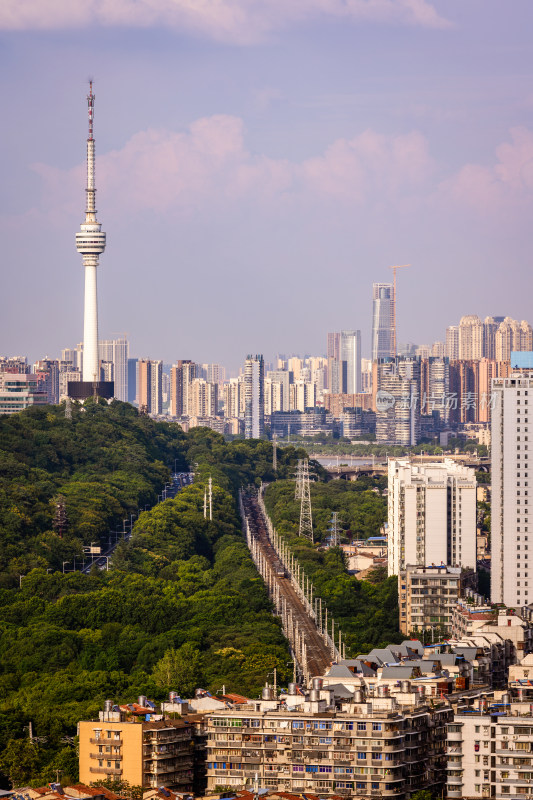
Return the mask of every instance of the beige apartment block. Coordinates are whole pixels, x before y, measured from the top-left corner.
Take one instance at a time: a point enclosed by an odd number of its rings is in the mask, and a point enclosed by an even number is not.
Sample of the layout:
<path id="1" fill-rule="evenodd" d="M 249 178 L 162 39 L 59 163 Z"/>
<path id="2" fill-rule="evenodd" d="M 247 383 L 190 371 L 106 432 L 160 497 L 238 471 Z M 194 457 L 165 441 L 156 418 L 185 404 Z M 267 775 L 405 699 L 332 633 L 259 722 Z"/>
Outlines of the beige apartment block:
<path id="1" fill-rule="evenodd" d="M 190 791 L 192 787 L 193 761 L 191 726 L 182 720 L 167 719 L 158 721 L 80 721 L 79 726 L 79 766 L 80 782 L 88 784 L 108 779 L 127 781 L 130 785 L 148 788 L 163 785 L 183 791 Z M 121 717 L 119 712 L 109 712 L 107 717 Z"/>

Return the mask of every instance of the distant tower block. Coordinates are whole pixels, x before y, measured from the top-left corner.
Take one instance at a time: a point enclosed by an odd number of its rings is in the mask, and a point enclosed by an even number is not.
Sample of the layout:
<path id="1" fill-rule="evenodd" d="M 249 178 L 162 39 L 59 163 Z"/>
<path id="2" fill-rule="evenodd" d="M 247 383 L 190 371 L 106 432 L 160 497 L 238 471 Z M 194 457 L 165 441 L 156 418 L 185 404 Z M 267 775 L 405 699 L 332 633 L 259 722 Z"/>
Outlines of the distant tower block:
<path id="1" fill-rule="evenodd" d="M 89 84 L 90 90 L 87 97 L 88 105 L 88 120 L 89 126 L 87 144 L 87 180 L 85 221 L 80 225 L 81 230 L 76 235 L 76 248 L 82 256 L 85 274 L 84 330 L 83 353 L 83 381 L 69 384 L 69 395 L 78 399 L 84 399 L 92 395 L 98 395 L 108 398 L 113 397 L 114 383 L 100 381 L 100 373 L 98 347 L 97 273 L 100 254 L 104 252 L 106 243 L 106 236 L 96 218 L 95 197 L 95 143 L 93 135 L 94 111 L 94 103 L 95 97 L 92 90 L 92 80 Z"/>

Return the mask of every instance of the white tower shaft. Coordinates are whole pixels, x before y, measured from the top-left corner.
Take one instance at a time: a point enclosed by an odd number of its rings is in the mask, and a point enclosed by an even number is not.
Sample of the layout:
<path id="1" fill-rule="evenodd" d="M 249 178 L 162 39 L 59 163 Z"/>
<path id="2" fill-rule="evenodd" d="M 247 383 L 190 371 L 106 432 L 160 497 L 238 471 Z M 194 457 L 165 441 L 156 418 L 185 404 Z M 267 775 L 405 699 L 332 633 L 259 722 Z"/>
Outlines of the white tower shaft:
<path id="1" fill-rule="evenodd" d="M 83 369 L 83 381 L 98 381 L 99 378 L 98 329 L 97 292 L 97 264 L 85 263 L 85 283 L 84 306 L 84 346 Z"/>
<path id="2" fill-rule="evenodd" d="M 85 221 L 80 225 L 81 231 L 76 236 L 76 245 L 78 252 L 82 254 L 85 271 L 84 335 L 83 376 L 83 382 L 94 382 L 99 380 L 98 337 L 97 282 L 97 269 L 99 262 L 99 255 L 104 252 L 106 243 L 106 234 L 101 231 L 101 226 L 97 221 L 95 203 L 95 144 L 93 136 L 94 104 L 94 95 L 92 91 L 92 82 L 90 82 L 90 91 L 88 96 L 89 134 L 87 141 L 87 177 Z"/>

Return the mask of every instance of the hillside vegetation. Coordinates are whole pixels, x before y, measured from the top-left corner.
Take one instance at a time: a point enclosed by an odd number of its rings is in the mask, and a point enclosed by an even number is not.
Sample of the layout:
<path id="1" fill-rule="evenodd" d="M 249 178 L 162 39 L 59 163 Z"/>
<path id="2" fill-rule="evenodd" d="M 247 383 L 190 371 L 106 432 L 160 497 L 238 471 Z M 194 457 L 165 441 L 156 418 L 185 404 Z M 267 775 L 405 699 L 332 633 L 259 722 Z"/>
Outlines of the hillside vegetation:
<path id="1" fill-rule="evenodd" d="M 242 536 L 236 501 L 239 486 L 272 479 L 272 445 L 259 441 L 225 443 L 221 436 L 207 429 L 195 429 L 185 436 L 177 425 L 153 422 L 125 404 L 99 405 L 89 403 L 85 412 L 76 409 L 70 423 L 58 407 L 36 410 L 0 420 L 3 470 L 0 488 L 2 560 L 0 607 L 0 784 L 41 784 L 54 779 L 58 768 L 64 780 L 77 778 L 77 760 L 73 743 L 78 719 L 95 718 L 105 699 L 129 702 L 141 693 L 161 700 L 171 688 L 187 696 L 198 686 L 215 691 L 234 690 L 256 696 L 274 666 L 283 682 L 291 673 L 287 644 Z M 176 458 L 178 470 L 194 464 L 196 481 L 172 499 L 140 514 L 130 542 L 119 544 L 109 572 L 95 570 L 88 576 L 54 570 L 65 552 L 77 550 L 119 521 L 124 512 L 156 497 Z M 62 539 L 53 528 L 53 499 L 59 491 L 65 496 L 69 525 Z M 296 459 L 304 454 L 288 447 L 279 454 L 279 473 L 292 475 Z M 203 519 L 204 490 L 209 474 L 213 481 L 213 522 Z M 37 740 L 32 745 L 27 734 L 30 720 Z"/>

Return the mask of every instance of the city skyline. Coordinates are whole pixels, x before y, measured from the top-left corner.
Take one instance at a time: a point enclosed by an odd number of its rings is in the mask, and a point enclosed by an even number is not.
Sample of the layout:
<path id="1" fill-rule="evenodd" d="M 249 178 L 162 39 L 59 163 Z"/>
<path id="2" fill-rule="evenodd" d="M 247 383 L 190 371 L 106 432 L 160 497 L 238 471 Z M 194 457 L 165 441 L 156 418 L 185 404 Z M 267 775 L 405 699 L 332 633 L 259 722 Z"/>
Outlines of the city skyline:
<path id="1" fill-rule="evenodd" d="M 500 3 L 474 1 L 461 8 L 438 2 L 353 5 L 346 12 L 333 0 L 304 10 L 260 1 L 251 10 L 236 0 L 227 0 L 196 22 L 155 2 L 152 20 L 139 3 L 132 28 L 126 16 L 109 19 L 60 1 L 44 21 L 30 2 L 23 13 L 8 1 L 0 13 L 6 141 L 2 165 L 5 190 L 0 221 L 9 271 L 8 305 L 0 326 L 1 351 L 40 358 L 82 338 L 82 288 L 70 237 L 78 222 L 84 167 L 80 97 L 89 70 L 94 76 L 99 105 L 97 172 L 102 190 L 99 204 L 110 237 L 101 284 L 100 330 L 104 339 L 126 330 L 134 353 L 173 361 L 179 357 L 227 363 L 233 371 L 248 352 L 323 352 L 323 331 L 361 329 L 363 356 L 370 353 L 370 284 L 391 281 L 389 265 L 408 262 L 413 266 L 398 276 L 397 341 L 440 341 L 445 327 L 464 313 L 528 317 L 526 301 L 530 284 L 528 222 L 532 209 L 530 56 L 526 32 L 533 17 L 530 3 L 514 3 L 512 19 Z M 29 320 L 21 330 L 16 299 L 24 298 Z M 192 302 L 180 303 L 179 329 L 174 326 L 175 300 L 185 296 Z M 33 348 L 38 329 L 41 352 Z M 142 298 L 143 315 L 134 313 Z"/>

